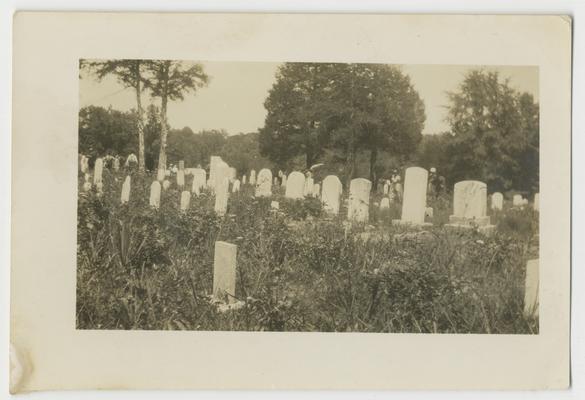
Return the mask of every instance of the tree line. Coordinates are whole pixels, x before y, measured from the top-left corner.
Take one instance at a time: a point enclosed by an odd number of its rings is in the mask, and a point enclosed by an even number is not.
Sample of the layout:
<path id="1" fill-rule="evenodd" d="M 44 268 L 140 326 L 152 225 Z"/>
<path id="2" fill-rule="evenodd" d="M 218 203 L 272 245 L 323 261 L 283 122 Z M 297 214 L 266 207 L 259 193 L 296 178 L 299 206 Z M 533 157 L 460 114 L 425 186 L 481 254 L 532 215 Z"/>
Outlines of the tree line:
<path id="1" fill-rule="evenodd" d="M 377 64 L 309 63 L 284 63 L 277 70 L 275 81 L 264 103 L 267 113 L 264 125 L 256 132 L 231 136 L 220 130 L 194 133 L 190 128 L 171 129 L 166 117 L 167 101 L 178 101 L 209 83 L 201 64 L 162 60 L 109 60 L 83 62 L 82 67 L 99 80 L 111 74 L 125 87 L 133 89 L 136 94 L 136 109 L 128 113 L 91 106 L 80 110 L 80 151 L 93 152 L 111 149 L 120 154 L 138 151 L 140 169 L 154 169 L 182 159 L 189 165 L 207 165 L 210 155 L 219 154 L 242 173 L 267 166 L 285 170 L 308 169 L 317 164 L 325 164 L 322 168 L 348 181 L 357 176 L 368 177 L 374 183 L 390 174 L 392 170 L 414 165 L 437 168 L 451 186 L 459 180 L 476 179 L 487 183 L 491 190 L 538 192 L 539 134 L 539 106 L 531 94 L 518 92 L 496 73 L 479 69 L 469 71 L 456 91 L 448 93 L 447 116 L 449 131 L 433 135 L 422 135 L 426 117 L 424 104 L 407 75 L 397 66 Z M 140 95 L 145 91 L 160 102 L 160 106 L 151 105 L 144 112 Z"/>

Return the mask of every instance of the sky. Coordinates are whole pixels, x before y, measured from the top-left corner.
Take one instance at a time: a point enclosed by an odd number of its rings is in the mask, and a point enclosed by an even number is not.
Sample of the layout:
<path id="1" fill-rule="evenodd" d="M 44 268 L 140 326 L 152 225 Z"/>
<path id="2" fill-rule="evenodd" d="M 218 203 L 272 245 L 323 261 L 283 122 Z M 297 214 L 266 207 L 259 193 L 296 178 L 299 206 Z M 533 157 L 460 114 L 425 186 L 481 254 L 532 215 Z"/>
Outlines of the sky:
<path id="1" fill-rule="evenodd" d="M 204 69 L 211 79 L 207 87 L 200 89 L 194 94 L 187 94 L 183 102 L 170 102 L 168 108 L 168 120 L 171 127 L 179 129 L 188 126 L 195 132 L 202 130 L 221 129 L 227 131 L 229 135 L 252 132 L 263 126 L 266 113 L 263 104 L 274 81 L 278 63 L 232 62 L 202 62 Z M 539 92 L 538 68 L 529 66 L 488 66 L 432 65 L 402 65 L 402 70 L 410 76 L 412 83 L 425 104 L 426 120 L 423 134 L 434 134 L 446 131 L 449 128 L 445 121 L 448 91 L 456 91 L 468 70 L 480 68 L 499 72 L 501 77 L 508 78 L 511 86 L 518 90 L 530 93 L 538 100 Z M 80 80 L 80 107 L 91 105 L 114 108 L 125 112 L 135 107 L 135 95 L 133 89 L 125 89 L 113 78 L 107 78 L 98 83 L 92 77 L 82 76 Z M 159 104 L 158 98 L 154 100 L 144 93 L 143 98 L 144 107 L 150 103 Z"/>

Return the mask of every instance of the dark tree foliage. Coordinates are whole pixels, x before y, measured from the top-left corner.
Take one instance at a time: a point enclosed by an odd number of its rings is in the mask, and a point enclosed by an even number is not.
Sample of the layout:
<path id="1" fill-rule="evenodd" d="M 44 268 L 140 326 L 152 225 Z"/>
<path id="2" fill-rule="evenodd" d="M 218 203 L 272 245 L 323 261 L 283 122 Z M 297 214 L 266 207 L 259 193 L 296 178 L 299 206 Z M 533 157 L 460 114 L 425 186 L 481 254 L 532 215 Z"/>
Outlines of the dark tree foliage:
<path id="1" fill-rule="evenodd" d="M 504 191 L 513 190 L 531 192 L 538 191 L 539 129 L 539 107 L 530 94 L 520 93 L 510 86 L 508 80 L 501 80 L 498 73 L 475 70 L 467 74 L 457 93 L 449 93 L 450 105 L 447 119 L 451 126 L 452 136 L 446 150 L 447 161 L 446 174 L 451 184 L 464 179 L 476 179 L 486 182 L 491 191 Z"/>
<path id="2" fill-rule="evenodd" d="M 81 109 L 79 113 L 79 152 L 94 158 L 108 154 L 125 156 L 136 151 L 138 140 L 135 121 L 136 116 L 133 111 L 127 112 L 123 112 L 110 108 L 106 108 L 95 106 L 89 106 Z"/>

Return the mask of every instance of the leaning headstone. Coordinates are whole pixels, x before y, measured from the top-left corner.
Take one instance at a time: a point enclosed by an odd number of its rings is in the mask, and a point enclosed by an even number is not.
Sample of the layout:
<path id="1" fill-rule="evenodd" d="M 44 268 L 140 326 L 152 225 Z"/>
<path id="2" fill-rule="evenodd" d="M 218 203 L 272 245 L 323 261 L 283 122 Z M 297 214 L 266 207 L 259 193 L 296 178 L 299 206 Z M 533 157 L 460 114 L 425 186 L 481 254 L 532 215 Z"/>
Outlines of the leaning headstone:
<path id="1" fill-rule="evenodd" d="M 462 181 L 455 184 L 454 189 L 454 214 L 449 217 L 450 224 L 447 226 L 456 227 L 471 228 L 476 227 L 481 231 L 488 234 L 495 227 L 490 224 L 490 217 L 486 215 L 487 203 L 487 187 L 485 183 L 478 181 Z"/>
<path id="2" fill-rule="evenodd" d="M 232 191 L 232 193 L 239 192 L 240 190 L 240 180 L 236 179 L 233 184 Z"/>
<path id="3" fill-rule="evenodd" d="M 179 169 L 176 176 L 177 184 L 181 189 L 183 188 L 185 184 L 185 180 L 184 171 L 183 169 Z"/>
<path id="4" fill-rule="evenodd" d="M 127 176 L 122 186 L 121 199 L 121 203 L 124 204 L 128 203 L 129 201 L 131 185 L 131 177 Z"/>
<path id="5" fill-rule="evenodd" d="M 427 189 L 428 173 L 426 169 L 418 167 L 411 167 L 406 169 L 405 173 L 405 177 L 403 198 L 401 219 L 392 221 L 396 224 L 421 225 L 425 225 L 425 219 L 426 201 Z"/>
<path id="6" fill-rule="evenodd" d="M 157 181 L 161 182 L 165 180 L 166 174 L 166 172 L 164 168 L 159 168 L 157 171 Z"/>
<path id="7" fill-rule="evenodd" d="M 213 286 L 213 297 L 217 300 L 224 302 L 235 302 L 236 277 L 236 271 L 237 249 L 236 245 L 221 241 L 215 242 L 214 261 Z"/>
<path id="8" fill-rule="evenodd" d="M 197 195 L 199 195 L 201 191 L 206 185 L 206 172 L 205 170 L 200 168 L 195 168 L 197 169 L 193 169 L 192 173 L 193 175 L 192 192 L 196 194 Z"/>
<path id="9" fill-rule="evenodd" d="M 513 196 L 512 203 L 513 207 L 521 207 L 523 204 L 523 199 L 521 195 L 519 194 L 517 194 Z"/>
<path id="10" fill-rule="evenodd" d="M 293 199 L 303 199 L 303 194 L 305 182 L 305 177 L 302 173 L 297 171 L 292 171 L 288 176 L 286 182 L 285 197 Z"/>
<path id="11" fill-rule="evenodd" d="M 335 215 L 339 214 L 340 203 L 340 199 L 342 192 L 342 184 L 338 177 L 334 175 L 329 175 L 323 180 L 322 195 L 322 202 L 324 203 L 324 207 L 325 211 Z"/>
<path id="12" fill-rule="evenodd" d="M 491 209 L 501 211 L 503 208 L 503 194 L 499 192 L 496 192 L 492 194 L 491 199 Z"/>
<path id="13" fill-rule="evenodd" d="M 369 180 L 362 178 L 357 178 L 350 181 L 349 196 L 349 205 L 347 218 L 351 221 L 358 222 L 367 222 L 369 218 L 369 201 L 372 184 Z"/>
<path id="14" fill-rule="evenodd" d="M 162 189 L 165 190 L 169 189 L 169 188 L 171 184 L 169 180 L 164 180 L 162 184 Z"/>
<path id="15" fill-rule="evenodd" d="M 380 202 L 380 203 L 379 207 L 381 211 L 382 210 L 389 209 L 390 203 L 388 198 L 386 197 L 384 197 Z"/>
<path id="16" fill-rule="evenodd" d="M 229 182 L 227 176 L 222 179 L 217 178 L 215 186 L 215 202 L 214 209 L 217 214 L 221 216 L 225 215 L 226 211 L 227 211 Z"/>
<path id="17" fill-rule="evenodd" d="M 149 202 L 150 206 L 155 208 L 159 208 L 160 204 L 161 185 L 158 181 L 154 181 L 151 185 L 150 192 L 150 197 Z"/>
<path id="18" fill-rule="evenodd" d="M 187 191 L 183 191 L 181 195 L 180 204 L 180 210 L 184 211 L 188 209 L 189 207 L 191 196 L 191 192 Z"/>
<path id="19" fill-rule="evenodd" d="M 255 195 L 257 197 L 269 197 L 273 194 L 271 192 L 272 178 L 272 174 L 269 169 L 263 168 L 258 174 Z"/>
<path id="20" fill-rule="evenodd" d="M 307 177 L 305 180 L 304 188 L 303 190 L 303 194 L 306 198 L 307 197 L 313 196 L 314 184 L 314 179 L 311 177 Z"/>
<path id="21" fill-rule="evenodd" d="M 313 186 L 313 190 L 312 192 L 313 196 L 318 197 L 320 197 L 321 193 L 321 189 L 320 184 L 316 183 Z"/>
<path id="22" fill-rule="evenodd" d="M 101 158 L 97 158 L 95 162 L 94 169 L 94 174 L 93 181 L 94 185 L 98 185 L 97 184 L 102 182 L 103 164 L 103 159 Z"/>
<path id="23" fill-rule="evenodd" d="M 537 193 L 534 195 L 534 199 L 533 208 L 535 211 L 539 211 L 539 193 Z"/>
<path id="24" fill-rule="evenodd" d="M 256 172 L 255 170 L 251 170 L 250 173 L 249 184 L 251 185 L 255 185 L 256 183 Z"/>
<path id="25" fill-rule="evenodd" d="M 524 315 L 528 318 L 535 318 L 539 316 L 539 259 L 529 260 L 526 266 L 525 291 L 524 300 Z"/>

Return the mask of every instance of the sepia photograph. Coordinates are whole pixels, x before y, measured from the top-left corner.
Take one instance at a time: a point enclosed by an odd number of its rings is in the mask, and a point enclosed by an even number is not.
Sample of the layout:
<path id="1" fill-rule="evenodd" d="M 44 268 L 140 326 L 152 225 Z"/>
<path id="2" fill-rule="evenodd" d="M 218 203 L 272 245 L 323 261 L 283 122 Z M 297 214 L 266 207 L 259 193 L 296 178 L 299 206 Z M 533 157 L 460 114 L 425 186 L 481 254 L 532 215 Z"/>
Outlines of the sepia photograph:
<path id="1" fill-rule="evenodd" d="M 539 68 L 533 65 L 438 65 L 319 62 L 231 62 L 128 58 L 124 59 L 79 59 L 76 311 L 77 330 L 150 330 L 493 334 L 539 334 Z"/>

